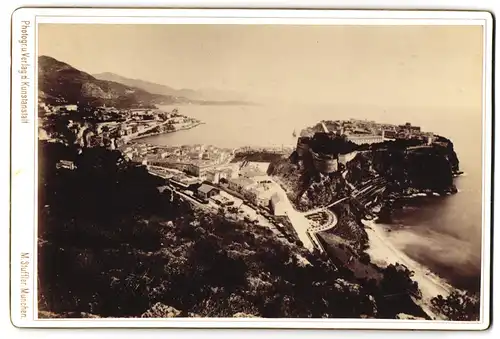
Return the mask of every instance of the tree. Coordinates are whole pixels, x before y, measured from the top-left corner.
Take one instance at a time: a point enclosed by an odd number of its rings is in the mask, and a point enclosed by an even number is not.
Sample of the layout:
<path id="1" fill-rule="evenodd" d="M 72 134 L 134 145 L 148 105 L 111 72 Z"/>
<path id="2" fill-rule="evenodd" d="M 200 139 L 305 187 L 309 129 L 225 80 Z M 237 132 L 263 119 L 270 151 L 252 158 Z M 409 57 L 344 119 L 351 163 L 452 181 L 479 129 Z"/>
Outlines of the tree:
<path id="1" fill-rule="evenodd" d="M 418 286 L 418 283 L 412 280 L 413 272 L 409 270 L 406 266 L 396 263 L 397 264 L 387 266 L 383 271 L 383 277 L 379 287 L 375 294 L 379 311 L 379 317 L 384 318 L 393 318 L 399 313 L 404 313 L 422 317 L 427 317 L 424 311 L 413 302 L 412 298 L 421 299 L 421 293 Z"/>
<path id="2" fill-rule="evenodd" d="M 418 287 L 418 283 L 412 280 L 414 272 L 409 270 L 406 266 L 397 263 L 394 265 L 389 265 L 384 271 L 384 276 L 382 281 L 382 285 L 383 291 L 387 295 L 405 294 L 421 298 L 421 293 Z"/>
<path id="3" fill-rule="evenodd" d="M 465 292 L 453 291 L 447 298 L 443 298 L 443 296 L 439 295 L 431 300 L 433 307 L 453 321 L 475 321 L 479 320 L 480 306 L 479 297 Z"/>

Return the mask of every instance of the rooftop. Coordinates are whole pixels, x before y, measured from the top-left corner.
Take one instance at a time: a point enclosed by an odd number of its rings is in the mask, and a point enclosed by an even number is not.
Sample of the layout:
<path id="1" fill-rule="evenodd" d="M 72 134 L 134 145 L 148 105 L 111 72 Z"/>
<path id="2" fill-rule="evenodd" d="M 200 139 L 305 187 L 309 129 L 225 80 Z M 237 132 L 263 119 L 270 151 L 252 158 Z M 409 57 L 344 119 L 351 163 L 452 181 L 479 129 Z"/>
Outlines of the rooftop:
<path id="1" fill-rule="evenodd" d="M 198 191 L 206 194 L 213 190 L 213 189 L 217 189 L 214 187 L 206 184 L 202 184 L 198 189 Z"/>
<path id="2" fill-rule="evenodd" d="M 237 177 L 239 178 L 235 178 L 228 180 L 233 183 L 234 183 L 243 187 L 248 186 L 255 184 L 256 183 L 252 180 L 248 178 L 242 177 Z"/>
<path id="3" fill-rule="evenodd" d="M 244 168 L 239 172 L 243 175 L 249 178 L 254 177 L 262 176 L 266 176 L 268 174 L 264 172 L 257 168 Z"/>

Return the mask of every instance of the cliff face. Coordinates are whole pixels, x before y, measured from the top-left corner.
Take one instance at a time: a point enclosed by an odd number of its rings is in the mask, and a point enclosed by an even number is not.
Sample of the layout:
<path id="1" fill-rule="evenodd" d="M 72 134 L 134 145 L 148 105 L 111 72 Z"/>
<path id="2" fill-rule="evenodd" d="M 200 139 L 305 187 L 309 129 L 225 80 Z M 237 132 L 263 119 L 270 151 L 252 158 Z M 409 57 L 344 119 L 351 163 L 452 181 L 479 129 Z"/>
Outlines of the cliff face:
<path id="1" fill-rule="evenodd" d="M 374 171 L 384 177 L 388 182 L 390 186 L 390 192 L 396 193 L 407 194 L 422 192 L 427 193 L 436 192 L 441 194 L 448 193 L 456 193 L 456 188 L 453 182 L 453 178 L 455 174 L 459 173 L 459 164 L 457 156 L 453 148 L 453 144 L 450 141 L 446 146 L 438 144 L 430 146 L 412 147 L 403 149 L 395 148 L 381 149 L 365 152 L 362 157 L 357 158 L 352 167 L 357 169 L 362 175 L 366 176 L 366 173 L 361 173 L 366 169 L 366 165 L 370 165 Z"/>
<path id="2" fill-rule="evenodd" d="M 457 155 L 454 149 L 454 145 L 452 141 L 448 139 L 441 136 L 440 136 L 436 139 L 438 140 L 446 145 L 444 150 L 443 151 L 444 156 L 446 157 L 450 164 L 453 173 L 456 174 L 462 173 L 460 171 L 459 164 L 459 160 Z"/>
<path id="3" fill-rule="evenodd" d="M 335 170 L 327 171 L 322 171 L 317 162 L 310 153 L 300 159 L 295 151 L 289 158 L 271 162 L 268 170 L 268 174 L 275 177 L 282 185 L 287 192 L 288 196 L 297 209 L 305 211 L 316 207 L 326 205 L 345 196 L 348 191 L 346 187 L 346 182 L 337 170 L 337 160 L 335 160 Z"/>
<path id="4" fill-rule="evenodd" d="M 401 140 L 360 146 L 355 157 L 345 164 L 345 173 L 344 167 L 337 164 L 336 159 L 329 154 L 332 152 L 320 153 L 321 150 L 328 151 L 330 146 L 336 142 L 341 145 L 334 145 L 336 150 L 346 145 L 337 139 L 333 140 L 324 137 L 326 146 L 321 145 L 321 138 L 314 137 L 309 151 L 305 149 L 299 139 L 297 150 L 289 159 L 271 164 L 269 174 L 284 179 L 293 192 L 292 197 L 297 203 L 305 192 L 310 191 L 307 196 L 310 203 L 325 201 L 320 197 L 314 197 L 314 193 L 322 194 L 326 191 L 317 187 L 319 185 L 331 185 L 329 180 L 314 180 L 318 178 L 336 176 L 343 171 L 346 182 L 356 187 L 369 180 L 379 176 L 383 177 L 387 183 L 388 188 L 387 193 L 397 196 L 418 193 L 437 193 L 441 194 L 456 193 L 456 188 L 453 181 L 454 176 L 461 173 L 459 167 L 459 161 L 451 141 L 443 137 L 437 137 L 435 142 L 431 145 L 425 145 L 420 142 L 412 140 Z M 311 186 L 316 181 L 316 189 L 310 190 Z M 324 166 L 317 165 L 321 159 Z"/>
<path id="5" fill-rule="evenodd" d="M 395 188 L 403 190 L 414 189 L 419 191 L 428 190 L 439 192 L 444 192 L 453 189 L 453 173 L 451 164 L 447 159 L 434 149 L 430 149 L 423 151 L 417 151 L 409 153 L 379 153 L 375 154 L 374 163 L 377 168 L 378 172 L 385 176 L 389 181 L 395 185 Z"/>

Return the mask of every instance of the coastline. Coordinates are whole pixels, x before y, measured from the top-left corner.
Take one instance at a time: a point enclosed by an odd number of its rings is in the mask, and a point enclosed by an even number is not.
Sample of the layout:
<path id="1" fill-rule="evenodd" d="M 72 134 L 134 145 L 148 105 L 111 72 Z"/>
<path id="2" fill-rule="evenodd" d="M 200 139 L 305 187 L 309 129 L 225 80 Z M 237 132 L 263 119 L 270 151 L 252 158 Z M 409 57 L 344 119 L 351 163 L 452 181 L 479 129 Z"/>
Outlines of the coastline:
<path id="1" fill-rule="evenodd" d="M 173 133 L 184 130 L 189 130 L 194 128 L 200 125 L 205 124 L 204 122 L 198 122 L 186 127 L 182 127 L 173 131 L 157 132 L 151 133 L 145 134 L 147 135 L 138 136 L 129 140 L 130 141 L 134 140 L 135 141 L 146 138 L 159 135 Z"/>
<path id="2" fill-rule="evenodd" d="M 439 295 L 447 297 L 455 288 L 424 266 L 416 262 L 403 252 L 395 247 L 391 242 L 382 226 L 376 224 L 375 220 L 361 220 L 364 226 L 369 240 L 369 247 L 366 251 L 370 256 L 372 262 L 376 265 L 382 267 L 397 263 L 404 265 L 410 270 L 414 272 L 412 279 L 417 282 L 422 294 L 422 299 L 414 299 L 415 303 L 421 307 L 430 317 L 436 320 L 448 320 L 444 316 L 433 311 L 431 303 L 431 299 Z"/>

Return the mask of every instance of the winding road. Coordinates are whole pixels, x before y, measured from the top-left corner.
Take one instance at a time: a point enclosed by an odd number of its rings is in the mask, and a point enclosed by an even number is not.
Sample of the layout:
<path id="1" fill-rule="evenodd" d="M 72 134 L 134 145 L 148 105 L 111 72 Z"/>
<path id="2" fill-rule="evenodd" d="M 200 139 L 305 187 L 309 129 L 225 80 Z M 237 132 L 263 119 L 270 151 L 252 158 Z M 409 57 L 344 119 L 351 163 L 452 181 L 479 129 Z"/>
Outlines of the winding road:
<path id="1" fill-rule="evenodd" d="M 318 238 L 317 233 L 320 232 L 329 230 L 333 228 L 337 225 L 338 219 L 335 213 L 327 209 L 321 213 L 326 213 L 328 218 L 326 222 L 321 224 L 314 224 L 308 228 L 307 232 L 310 238 L 321 252 L 325 252 L 326 251 L 321 243 Z"/>
<path id="2" fill-rule="evenodd" d="M 363 200 L 370 195 L 383 193 L 386 183 L 383 177 L 378 176 L 364 183 L 360 189 L 354 189 L 351 196 L 339 199 L 334 202 L 322 207 L 317 208 L 303 213 L 304 216 L 309 218 L 319 213 L 327 213 L 327 221 L 323 223 L 319 224 L 314 223 L 314 221 L 310 221 L 311 226 L 307 228 L 306 233 L 311 240 L 320 251 L 324 252 L 324 249 L 322 245 L 319 241 L 317 235 L 318 232 L 328 231 L 336 226 L 338 222 L 338 217 L 330 208 L 346 200 L 350 199 Z"/>
<path id="3" fill-rule="evenodd" d="M 350 198 L 351 197 L 344 197 L 328 205 L 321 207 L 305 212 L 304 213 L 305 216 L 309 216 L 320 212 L 327 211 L 329 208 L 334 206 L 341 202 L 342 202 Z"/>

